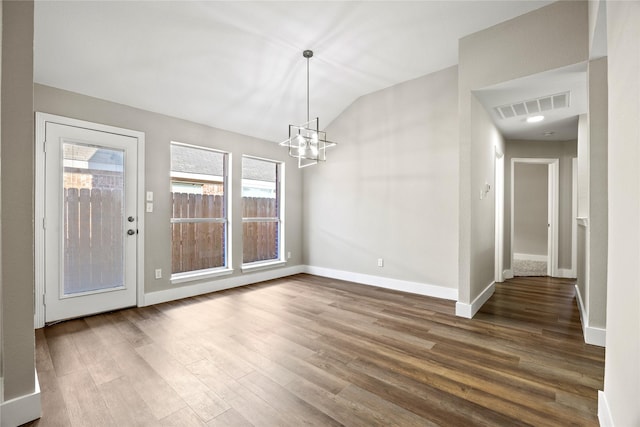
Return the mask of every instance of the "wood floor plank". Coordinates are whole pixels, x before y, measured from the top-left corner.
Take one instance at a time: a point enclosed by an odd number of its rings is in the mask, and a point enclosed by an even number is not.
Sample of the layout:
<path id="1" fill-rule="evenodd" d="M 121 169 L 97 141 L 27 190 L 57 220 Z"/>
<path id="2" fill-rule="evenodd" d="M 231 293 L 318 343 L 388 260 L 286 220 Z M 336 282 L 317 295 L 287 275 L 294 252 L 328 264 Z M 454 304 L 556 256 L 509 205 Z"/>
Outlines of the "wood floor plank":
<path id="1" fill-rule="evenodd" d="M 212 391 L 202 393 L 192 394 L 186 399 L 189 406 L 199 417 L 203 422 L 209 422 L 221 414 L 230 409 L 230 407 L 225 400 Z"/>
<path id="2" fill-rule="evenodd" d="M 115 427 L 118 425 L 114 419 L 102 396 L 93 381 L 89 373 L 85 370 L 79 370 L 57 378 L 60 385 L 60 391 L 63 397 L 68 413 L 71 426 L 85 426 L 89 425 L 99 427 Z"/>
<path id="3" fill-rule="evenodd" d="M 45 336 L 47 341 L 47 345 L 52 363 L 57 375 L 62 376 L 83 369 L 81 361 L 81 357 L 72 339 L 72 335 L 75 328 L 76 323 L 66 322 L 55 325 L 45 329 Z"/>
<path id="4" fill-rule="evenodd" d="M 231 408 L 226 411 L 207 423 L 207 427 L 253 427 L 253 425 L 245 418 L 239 412 L 232 408 Z"/>
<path id="5" fill-rule="evenodd" d="M 185 407 L 162 419 L 158 425 L 165 427 L 179 427 L 190 426 L 197 427 L 206 425 L 190 407 Z"/>
<path id="6" fill-rule="evenodd" d="M 66 427 L 71 425 L 71 421 L 69 417 L 68 409 L 61 391 L 60 386 L 55 373 L 54 369 L 43 370 L 38 365 L 38 378 L 41 388 L 41 403 L 42 413 L 47 415 L 31 424 L 46 427 Z"/>
<path id="7" fill-rule="evenodd" d="M 130 381 L 134 390 L 138 393 L 149 407 L 156 420 L 161 419 L 186 406 L 186 403 L 177 393 L 127 342 L 110 348 L 110 351 L 117 362 L 120 368 Z"/>
<path id="8" fill-rule="evenodd" d="M 134 389 L 129 379 L 125 377 L 122 377 L 100 385 L 98 388 L 103 399 L 110 412 L 110 413 L 116 424 L 120 426 L 143 427 L 151 427 L 158 422 L 147 405 L 144 401 Z"/>
<path id="9" fill-rule="evenodd" d="M 332 279 L 303 274 L 148 307 L 128 309 L 60 323 L 36 332 L 36 361 L 42 393 L 43 417 L 29 426 L 125 425 L 210 426 L 269 426 L 340 425 L 361 427 L 380 426 L 553 426 L 566 425 L 597 426 L 597 392 L 604 387 L 604 349 L 585 344 L 575 297 L 575 282 L 567 279 L 516 278 L 497 285 L 492 297 L 471 320 L 454 316 L 455 302 L 399 292 Z"/>
<path id="10" fill-rule="evenodd" d="M 200 381 L 183 365 L 163 350 L 154 344 L 150 344 L 136 348 L 136 352 L 150 365 L 152 369 L 174 389 L 178 395 L 186 401 L 188 397 L 195 394 L 206 393 L 209 389 Z"/>
<path id="11" fill-rule="evenodd" d="M 342 397 L 314 384 L 301 377 L 288 385 L 287 389 L 289 390 L 299 398 L 308 402 L 324 413 L 346 426 L 363 427 L 382 426 L 378 419 L 370 412 L 368 408 L 357 401 L 349 400 Z"/>
<path id="12" fill-rule="evenodd" d="M 254 372 L 242 378 L 239 382 L 266 402 L 277 411 L 281 413 L 286 413 L 288 418 L 291 418 L 295 425 L 336 426 L 341 425 L 337 421 L 308 403 L 304 400 L 299 398 L 283 387 L 274 382 L 265 376 L 258 372 Z"/>

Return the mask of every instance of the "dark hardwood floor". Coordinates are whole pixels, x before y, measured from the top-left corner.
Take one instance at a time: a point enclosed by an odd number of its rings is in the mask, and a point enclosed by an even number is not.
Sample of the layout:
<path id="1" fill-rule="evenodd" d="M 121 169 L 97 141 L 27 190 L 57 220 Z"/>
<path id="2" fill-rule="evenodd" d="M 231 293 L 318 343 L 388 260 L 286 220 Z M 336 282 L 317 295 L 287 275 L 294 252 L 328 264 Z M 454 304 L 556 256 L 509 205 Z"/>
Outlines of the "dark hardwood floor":
<path id="1" fill-rule="evenodd" d="M 306 275 L 297 276 L 144 308 L 135 308 L 65 322 L 36 331 L 37 366 L 42 392 L 43 416 L 31 426 L 299 426 L 303 425 L 390 426 L 510 426 L 525 425 L 544 426 L 597 425 L 597 390 L 603 388 L 604 349 L 584 344 L 572 280 L 543 278 L 518 278 L 497 285 L 495 294 L 472 320 L 455 317 L 452 302 Z"/>

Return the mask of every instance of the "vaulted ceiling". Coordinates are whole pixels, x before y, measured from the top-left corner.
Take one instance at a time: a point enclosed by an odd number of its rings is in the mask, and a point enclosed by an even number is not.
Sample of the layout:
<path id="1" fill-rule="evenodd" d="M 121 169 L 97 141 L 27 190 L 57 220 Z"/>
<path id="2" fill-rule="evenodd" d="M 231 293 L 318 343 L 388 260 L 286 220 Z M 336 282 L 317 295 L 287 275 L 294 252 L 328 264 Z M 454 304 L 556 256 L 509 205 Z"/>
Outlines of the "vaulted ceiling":
<path id="1" fill-rule="evenodd" d="M 311 116 L 320 116 L 321 124 L 327 125 L 358 98 L 364 95 L 456 64 L 458 57 L 458 40 L 462 37 L 546 5 L 551 1 L 345 1 L 328 2 L 212 1 L 37 1 L 35 8 L 35 82 L 44 84 L 276 142 L 286 139 L 288 123 L 304 123 L 306 116 L 306 61 L 302 56 L 302 50 L 311 49 L 315 52 L 310 64 Z"/>

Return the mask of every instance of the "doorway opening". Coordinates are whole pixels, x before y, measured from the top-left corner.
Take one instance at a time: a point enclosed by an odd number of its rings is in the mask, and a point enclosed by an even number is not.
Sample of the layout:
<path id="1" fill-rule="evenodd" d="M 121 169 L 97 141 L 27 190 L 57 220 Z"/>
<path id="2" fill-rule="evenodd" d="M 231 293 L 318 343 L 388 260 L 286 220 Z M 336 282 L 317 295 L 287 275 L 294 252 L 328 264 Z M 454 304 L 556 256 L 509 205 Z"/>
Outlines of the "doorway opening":
<path id="1" fill-rule="evenodd" d="M 513 158 L 511 162 L 511 266 L 514 276 L 548 276 L 557 277 L 558 265 L 558 238 L 559 184 L 558 173 L 559 159 Z"/>

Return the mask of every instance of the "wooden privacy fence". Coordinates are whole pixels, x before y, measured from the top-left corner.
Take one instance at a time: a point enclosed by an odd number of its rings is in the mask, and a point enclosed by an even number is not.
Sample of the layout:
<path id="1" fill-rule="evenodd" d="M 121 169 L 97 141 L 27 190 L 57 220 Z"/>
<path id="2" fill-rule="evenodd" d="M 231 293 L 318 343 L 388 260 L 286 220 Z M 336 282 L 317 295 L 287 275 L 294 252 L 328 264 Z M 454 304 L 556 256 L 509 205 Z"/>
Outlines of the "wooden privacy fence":
<path id="1" fill-rule="evenodd" d="M 64 250 L 64 284 L 65 294 L 70 294 L 119 286 L 123 284 L 124 265 L 123 240 L 125 232 L 123 222 L 122 189 L 112 189 L 64 188 L 63 228 Z M 219 267 L 224 265 L 225 222 L 183 222 L 172 224 L 172 273 Z M 243 223 L 243 262 L 247 263 L 278 258 L 278 222 L 263 219 L 277 217 L 276 198 L 266 198 L 244 197 L 243 202 L 243 218 L 250 219 Z M 220 195 L 208 195 L 173 193 L 173 218 L 223 218 L 224 198 Z M 254 221 L 250 218 L 261 218 Z"/>
<path id="2" fill-rule="evenodd" d="M 172 227 L 172 272 L 177 273 L 223 266 L 225 262 L 224 256 L 225 250 L 225 222 L 173 222 Z M 277 222 L 244 222 L 243 227 L 243 263 L 276 258 L 278 245 L 277 237 Z M 172 217 L 176 219 L 201 218 L 223 218 L 224 208 L 224 197 L 220 195 L 208 195 L 180 193 L 174 192 L 172 196 L 173 212 Z M 258 218 L 275 217 L 277 211 L 276 200 L 268 198 L 245 198 L 243 200 L 243 218 Z"/>
<path id="3" fill-rule="evenodd" d="M 225 226 L 224 222 L 181 222 L 172 224 L 172 272 L 174 273 L 219 267 L 224 265 Z M 224 197 L 220 195 L 203 195 L 172 192 L 173 208 L 172 218 L 222 218 L 224 211 Z"/>
<path id="4" fill-rule="evenodd" d="M 243 222 L 243 262 L 247 263 L 272 259 L 276 259 L 278 255 L 278 221 L 265 221 L 261 219 L 271 218 L 278 219 L 276 198 L 243 197 L 243 217 L 250 220 Z M 260 221 L 252 221 L 251 218 L 260 218 Z"/>
<path id="5" fill-rule="evenodd" d="M 124 233 L 121 189 L 110 189 L 64 188 L 63 224 L 64 256 L 64 286 L 65 294 L 70 294 L 119 286 L 123 284 L 124 261 L 122 240 Z"/>

